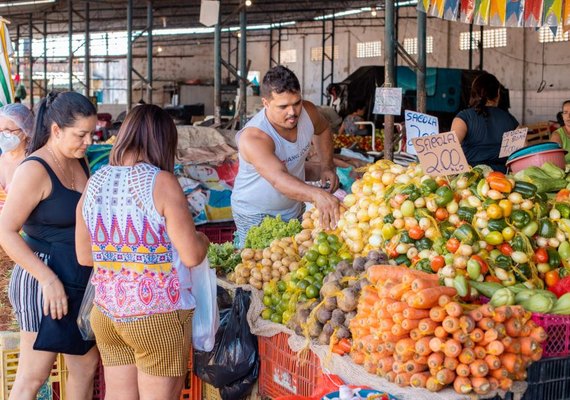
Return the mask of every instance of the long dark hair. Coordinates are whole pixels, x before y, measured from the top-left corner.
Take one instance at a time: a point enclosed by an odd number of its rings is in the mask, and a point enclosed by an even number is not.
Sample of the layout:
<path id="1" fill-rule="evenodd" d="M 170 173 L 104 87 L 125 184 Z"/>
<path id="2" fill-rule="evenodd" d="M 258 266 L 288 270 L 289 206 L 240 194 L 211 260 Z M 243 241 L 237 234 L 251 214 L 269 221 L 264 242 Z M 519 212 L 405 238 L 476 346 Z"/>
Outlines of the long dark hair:
<path id="1" fill-rule="evenodd" d="M 79 118 L 92 116 L 97 114 L 95 107 L 85 96 L 75 92 L 60 92 L 52 91 L 48 96 L 41 101 L 36 110 L 36 115 L 32 137 L 27 149 L 27 154 L 29 155 L 45 145 L 49 138 L 53 122 L 62 129 L 73 125 Z"/>
<path id="2" fill-rule="evenodd" d="M 497 98 L 501 85 L 495 76 L 486 72 L 476 77 L 472 84 L 470 99 L 470 106 L 475 108 L 477 114 L 487 116 L 487 109 L 486 105 L 487 101 L 492 100 Z"/>
<path id="3" fill-rule="evenodd" d="M 174 163 L 177 149 L 178 135 L 177 129 L 170 115 L 161 108 L 155 105 L 139 105 L 132 109 L 127 115 L 119 131 L 116 142 L 110 154 L 109 164 L 119 166 L 124 165 L 126 155 L 130 153 L 135 156 L 135 160 L 147 162 L 165 171 L 174 172 Z"/>

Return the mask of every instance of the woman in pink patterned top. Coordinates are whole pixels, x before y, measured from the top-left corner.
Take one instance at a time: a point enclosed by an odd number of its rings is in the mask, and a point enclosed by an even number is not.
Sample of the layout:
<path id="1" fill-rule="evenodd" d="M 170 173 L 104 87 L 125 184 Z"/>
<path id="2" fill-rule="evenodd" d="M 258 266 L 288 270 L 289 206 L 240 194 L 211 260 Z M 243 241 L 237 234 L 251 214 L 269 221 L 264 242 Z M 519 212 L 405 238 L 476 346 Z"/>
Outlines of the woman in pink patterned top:
<path id="1" fill-rule="evenodd" d="M 102 168 L 92 176 L 77 209 L 76 247 L 79 261 L 85 265 L 93 265 L 95 269 L 91 283 L 95 286 L 95 306 L 91 315 L 91 322 L 104 365 L 107 395 L 119 399 L 155 398 L 160 399 L 178 399 L 187 368 L 191 342 L 191 318 L 195 303 L 188 289 L 190 285 L 188 267 L 197 266 L 205 257 L 209 239 L 196 230 L 183 192 L 173 173 L 175 153 L 177 146 L 177 130 L 168 114 L 158 106 L 142 104 L 131 111 L 122 126 L 110 157 L 110 164 Z"/>

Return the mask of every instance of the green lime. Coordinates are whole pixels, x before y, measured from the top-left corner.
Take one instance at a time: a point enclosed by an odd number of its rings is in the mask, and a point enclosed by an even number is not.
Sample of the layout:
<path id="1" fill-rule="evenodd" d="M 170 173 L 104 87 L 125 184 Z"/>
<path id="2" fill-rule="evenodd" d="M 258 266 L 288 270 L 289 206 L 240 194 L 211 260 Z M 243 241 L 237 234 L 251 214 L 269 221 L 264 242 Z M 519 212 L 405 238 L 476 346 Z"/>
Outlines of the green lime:
<path id="1" fill-rule="evenodd" d="M 328 264 L 329 261 L 326 256 L 320 255 L 317 260 L 316 263 L 319 267 L 322 267 Z"/>
<path id="2" fill-rule="evenodd" d="M 310 285 L 306 288 L 305 293 L 305 294 L 309 300 L 310 299 L 317 298 L 319 295 L 319 290 L 316 286 L 312 285 Z"/>
<path id="3" fill-rule="evenodd" d="M 296 272 L 296 279 L 301 280 L 305 278 L 309 273 L 308 274 L 308 269 L 304 267 L 300 267 Z"/>
<path id="4" fill-rule="evenodd" d="M 305 254 L 305 257 L 307 261 L 312 261 L 312 262 L 316 261 L 319 255 L 317 251 L 310 249 L 312 250 L 308 250 Z"/>
<path id="5" fill-rule="evenodd" d="M 327 240 L 329 235 L 328 235 L 324 232 L 319 232 L 317 235 L 316 239 L 319 240 Z"/>
<path id="6" fill-rule="evenodd" d="M 341 243 L 337 242 L 333 243 L 330 243 L 330 246 L 333 251 L 334 252 L 336 253 L 341 249 L 342 245 Z"/>
<path id="7" fill-rule="evenodd" d="M 285 291 L 282 296 L 282 300 L 287 302 L 291 299 L 292 295 L 292 293 L 288 291 Z"/>
<path id="8" fill-rule="evenodd" d="M 263 319 L 268 320 L 270 319 L 273 313 L 271 309 L 267 308 L 262 311 L 261 316 Z"/>
<path id="9" fill-rule="evenodd" d="M 282 316 L 282 320 L 285 325 L 289 320 L 290 320 L 293 315 L 293 312 L 287 310 L 283 312 Z"/>
<path id="10" fill-rule="evenodd" d="M 334 267 L 341 261 L 341 259 L 338 255 L 334 254 L 330 256 L 329 255 L 328 264 L 329 266 Z"/>
<path id="11" fill-rule="evenodd" d="M 313 276 L 315 280 L 315 283 L 320 282 L 322 282 L 324 279 L 324 274 L 320 272 L 317 273 L 313 275 Z"/>
<path id="12" fill-rule="evenodd" d="M 276 306 L 281 300 L 280 296 L 276 294 L 273 294 L 271 297 L 271 301 L 273 306 Z"/>
<path id="13" fill-rule="evenodd" d="M 281 314 L 282 313 L 286 310 L 288 305 L 282 302 L 281 302 L 276 306 L 275 310 L 279 313 Z"/>
<path id="14" fill-rule="evenodd" d="M 284 292 L 286 290 L 287 286 L 287 285 L 284 281 L 280 281 L 277 283 L 277 287 L 279 291 L 280 292 Z"/>
<path id="15" fill-rule="evenodd" d="M 352 254 L 351 256 L 350 252 L 345 251 L 338 254 L 342 260 L 351 260 L 352 258 Z"/>
<path id="16" fill-rule="evenodd" d="M 329 235 L 327 238 L 327 240 L 331 245 L 335 243 L 339 243 L 339 238 L 335 235 Z"/>
<path id="17" fill-rule="evenodd" d="M 272 301 L 271 296 L 265 295 L 263 298 L 263 304 L 267 307 L 273 306 L 272 305 Z"/>
<path id="18" fill-rule="evenodd" d="M 329 244 L 327 243 L 322 243 L 324 244 L 320 244 L 318 247 L 319 254 L 324 255 L 328 255 L 331 253 L 331 249 Z"/>
<path id="19" fill-rule="evenodd" d="M 302 293 L 299 297 L 299 302 L 303 303 L 307 302 L 308 299 L 305 293 Z"/>
<path id="20" fill-rule="evenodd" d="M 321 264 L 317 263 L 318 264 L 311 264 L 313 265 L 309 266 L 308 271 L 309 275 L 313 275 L 319 272 L 320 270 Z M 326 259 L 325 260 L 326 262 Z"/>
<path id="21" fill-rule="evenodd" d="M 281 323 L 282 321 L 282 317 L 281 315 L 277 313 L 273 313 L 270 318 L 272 322 L 277 323 Z"/>
<path id="22" fill-rule="evenodd" d="M 311 283 L 306 280 L 302 280 L 297 284 L 297 288 L 302 289 L 300 290 L 305 290 L 307 286 L 311 285 L 309 284 Z"/>
<path id="23" fill-rule="evenodd" d="M 311 275 L 308 275 L 305 279 L 309 284 L 313 284 L 315 282 L 315 278 Z"/>
<path id="24" fill-rule="evenodd" d="M 290 291 L 294 291 L 296 289 L 298 281 L 298 279 L 291 279 L 287 284 L 287 289 Z"/>

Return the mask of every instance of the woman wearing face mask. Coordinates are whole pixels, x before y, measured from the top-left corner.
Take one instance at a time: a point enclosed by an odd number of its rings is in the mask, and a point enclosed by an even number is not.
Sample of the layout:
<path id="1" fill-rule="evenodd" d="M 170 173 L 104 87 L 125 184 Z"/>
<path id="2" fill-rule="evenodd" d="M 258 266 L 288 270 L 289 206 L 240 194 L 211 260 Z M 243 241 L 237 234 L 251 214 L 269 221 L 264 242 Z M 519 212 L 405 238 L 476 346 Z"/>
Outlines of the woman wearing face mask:
<path id="1" fill-rule="evenodd" d="M 0 108 L 0 148 L 1 152 L 0 159 L 0 211 L 4 204 L 15 169 L 25 157 L 25 151 L 33 131 L 33 126 L 34 120 L 32 112 L 25 106 L 21 104 L 16 103 L 6 105 Z"/>
<path id="2" fill-rule="evenodd" d="M 85 158 L 86 149 L 91 142 L 97 119 L 95 108 L 87 98 L 76 92 L 52 92 L 38 105 L 33 136 L 27 151 L 27 157 L 16 170 L 0 220 L 0 244 L 15 263 L 9 286 L 9 295 L 20 329 L 20 351 L 17 375 L 10 394 L 10 400 L 32 400 L 49 375 L 57 353 L 64 353 L 65 363 L 69 372 L 66 382 L 66 398 L 71 400 L 92 398 L 93 381 L 99 357 L 93 342 L 83 342 L 76 321 L 78 309 L 76 299 L 80 302 L 89 278 L 90 268 L 79 265 L 75 252 L 75 211 L 90 174 Z"/>

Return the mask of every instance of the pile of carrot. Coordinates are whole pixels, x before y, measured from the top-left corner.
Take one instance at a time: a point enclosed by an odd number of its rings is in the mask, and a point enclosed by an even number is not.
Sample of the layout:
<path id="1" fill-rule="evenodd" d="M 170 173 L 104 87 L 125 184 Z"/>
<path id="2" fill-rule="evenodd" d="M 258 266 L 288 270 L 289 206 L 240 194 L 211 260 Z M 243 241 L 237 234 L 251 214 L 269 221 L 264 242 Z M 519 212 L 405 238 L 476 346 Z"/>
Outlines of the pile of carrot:
<path id="1" fill-rule="evenodd" d="M 368 280 L 372 283 L 362 289 L 356 316 L 349 324 L 354 342 L 350 354 L 354 362 L 363 366 L 370 373 L 376 374 L 400 385 L 426 388 L 431 391 L 438 391 L 450 384 L 460 394 L 474 393 L 483 394 L 498 388 L 508 390 L 514 380 L 525 380 L 526 369 L 531 362 L 539 360 L 542 355 L 541 343 L 546 339 L 546 332 L 530 319 L 531 314 L 519 306 L 506 306 L 495 308 L 489 304 L 468 310 L 454 299 L 457 293 L 454 288 L 440 286 L 436 275 L 394 266 L 373 266 L 368 269 Z"/>

